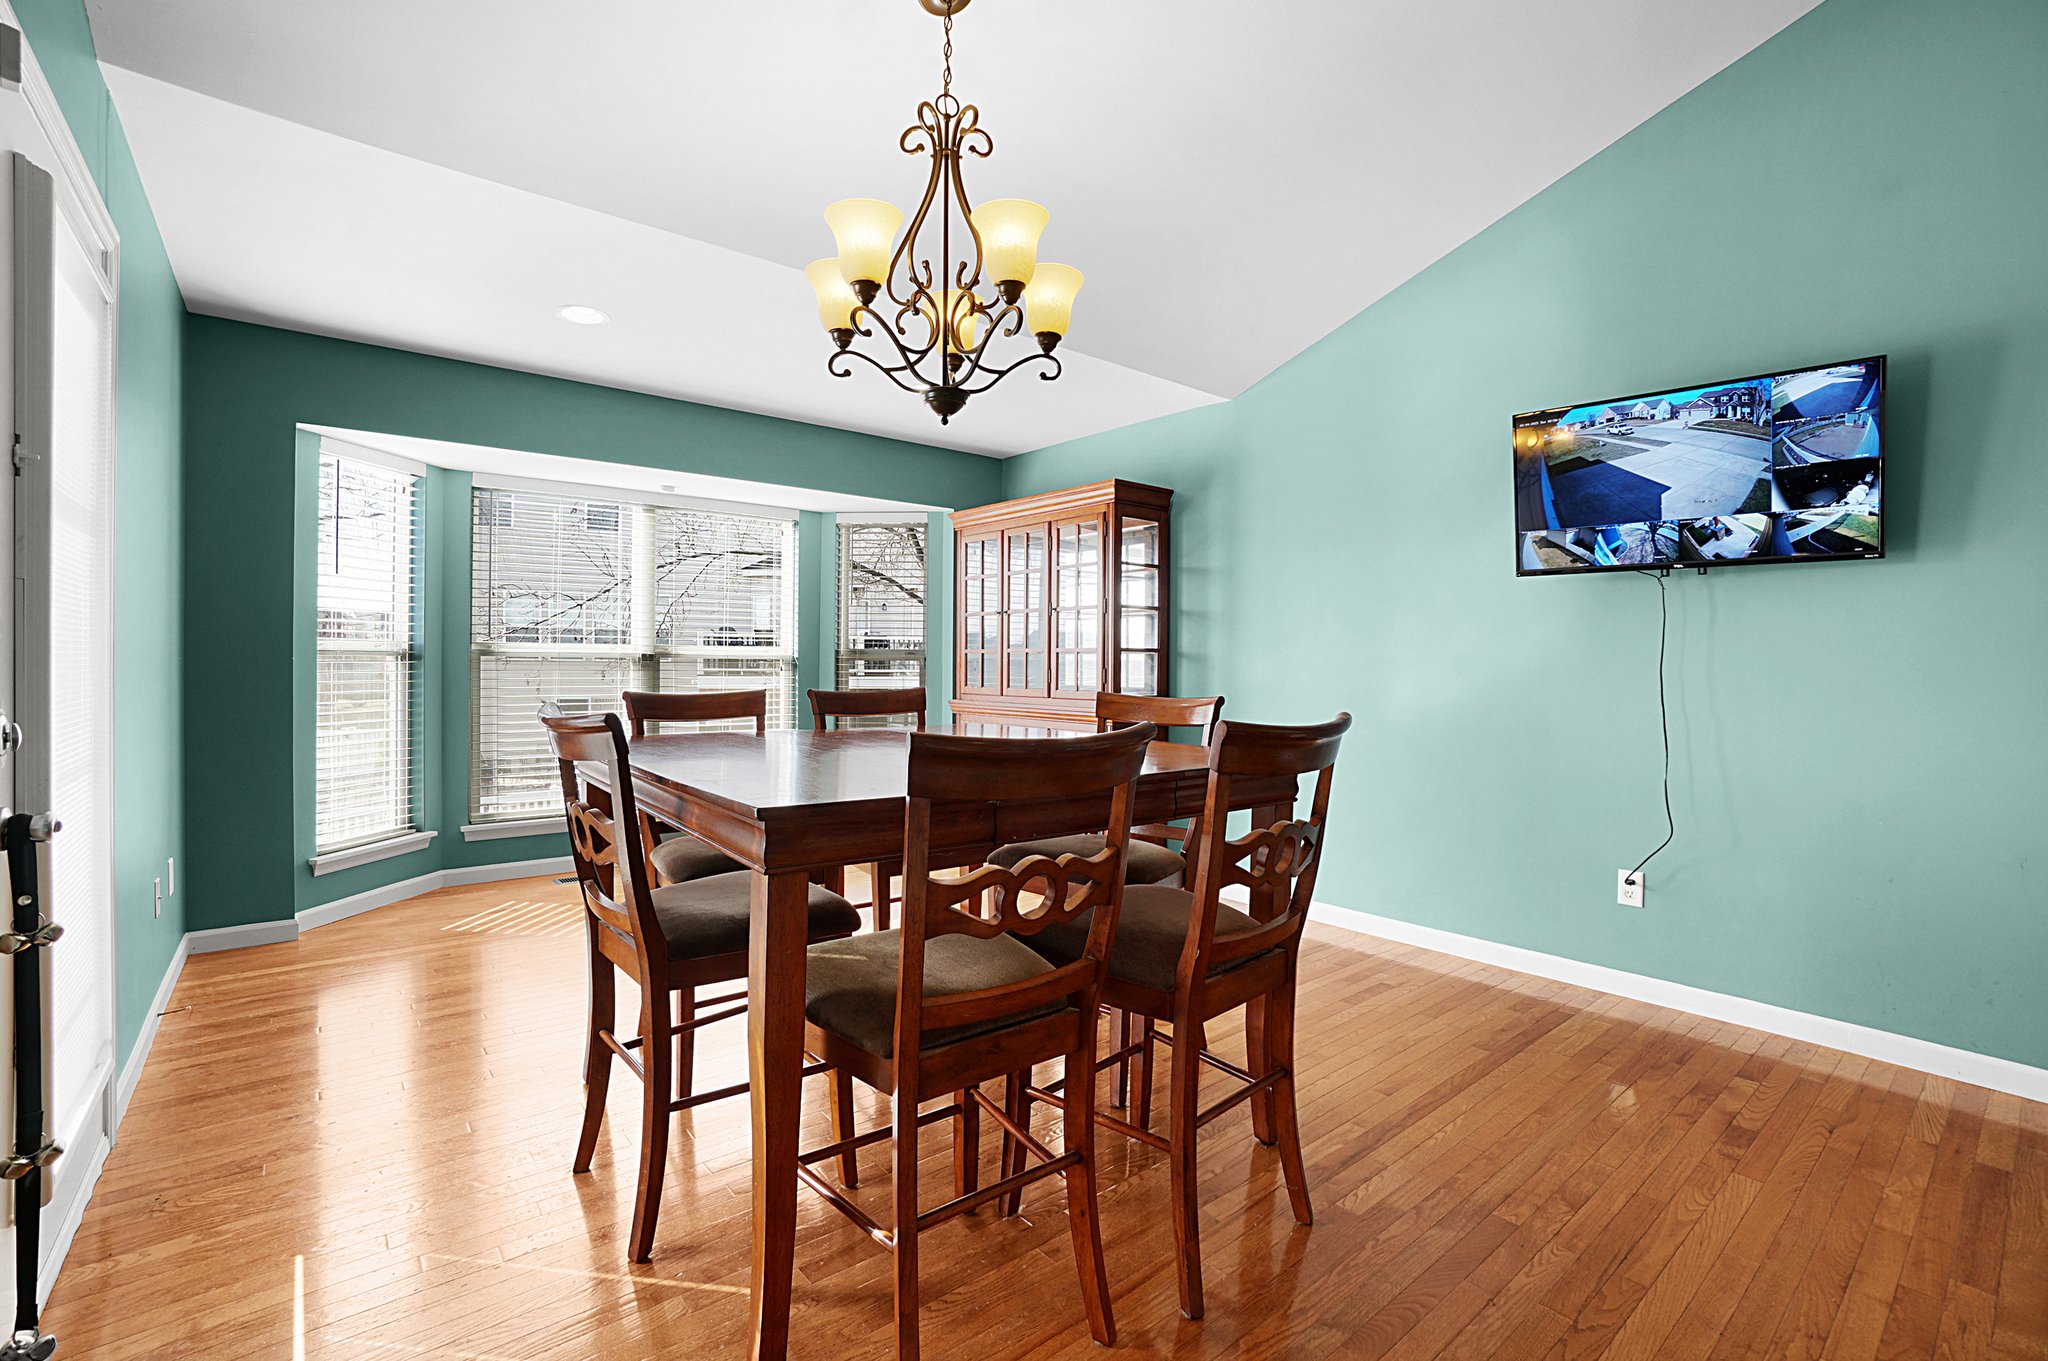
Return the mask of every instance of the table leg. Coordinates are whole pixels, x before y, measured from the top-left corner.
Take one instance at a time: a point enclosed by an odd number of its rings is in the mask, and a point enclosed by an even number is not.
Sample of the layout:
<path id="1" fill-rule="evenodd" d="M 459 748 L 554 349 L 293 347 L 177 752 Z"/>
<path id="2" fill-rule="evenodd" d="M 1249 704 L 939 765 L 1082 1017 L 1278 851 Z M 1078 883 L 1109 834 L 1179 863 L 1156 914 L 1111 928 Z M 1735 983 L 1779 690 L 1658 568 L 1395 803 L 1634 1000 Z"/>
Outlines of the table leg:
<path id="1" fill-rule="evenodd" d="M 751 903 L 748 1013 L 753 1165 L 751 1287 L 753 1338 L 751 1354 L 756 1361 L 780 1361 L 787 1353 L 795 1234 L 807 927 L 808 876 L 801 872 L 754 876 Z"/>

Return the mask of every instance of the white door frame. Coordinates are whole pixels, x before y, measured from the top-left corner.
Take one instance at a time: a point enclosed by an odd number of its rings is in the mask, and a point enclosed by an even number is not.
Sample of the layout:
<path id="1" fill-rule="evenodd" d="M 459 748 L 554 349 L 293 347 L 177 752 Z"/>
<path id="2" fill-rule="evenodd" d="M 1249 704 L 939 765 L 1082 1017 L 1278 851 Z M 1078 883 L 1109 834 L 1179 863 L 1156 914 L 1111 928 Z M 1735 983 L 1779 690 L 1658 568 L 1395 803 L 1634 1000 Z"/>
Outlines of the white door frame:
<path id="1" fill-rule="evenodd" d="M 53 228 L 58 242 L 71 237 L 104 296 L 111 338 L 100 413 L 111 468 L 119 445 L 115 426 L 119 341 L 119 238 L 94 179 L 60 111 L 53 91 L 24 39 L 18 45 L 20 70 L 0 73 L 0 160 L 19 154 L 46 172 Z M 44 1173 L 45 1195 L 59 1194 L 44 1216 L 38 1295 L 47 1298 L 111 1144 L 116 1116 L 114 1084 L 119 1066 L 116 1055 L 84 1140 Z M 16 340 L 26 242 L 15 239 L 18 186 L 24 179 L 8 164 L 8 201 L 0 221 L 12 262 L 0 302 L 0 411 L 6 432 L 24 432 L 21 380 L 49 374 L 52 356 L 23 353 Z M 0 773 L 0 800 L 24 812 L 56 811 L 26 806 L 47 796 L 50 734 L 26 733 L 22 758 Z M 116 920 L 110 825 L 102 868 L 108 891 L 103 939 L 109 1030 L 118 1046 Z M 112 662 L 113 481 L 110 477 L 99 529 L 106 536 L 109 595 L 101 658 L 108 687 L 100 720 L 111 743 L 113 727 Z M 11 1054 L 10 978 L 0 969 L 0 1042 Z M 36 667 L 23 667 L 19 656 L 8 659 L 16 674 L 16 704 L 23 700 L 21 681 Z M 0 1294 L 12 1308 L 12 1271 L 0 1271 Z M 0 0 L 0 23 L 20 29 L 10 2 Z M 12 1105 L 0 1091 L 0 1111 L 11 1139 Z M 12 1259 L 12 1197 L 2 1247 Z M 8 579 L 15 578 L 15 545 L 10 543 Z M 16 537 L 32 531 L 16 517 Z M 42 282 L 45 298 L 56 285 L 53 277 Z M 50 1128 L 56 1128 L 60 1112 L 49 1111 Z M 42 606 L 47 610 L 49 582 L 44 582 Z M 4 472 L 15 482 L 12 456 Z M 46 871 L 43 877 L 46 894 L 52 881 Z M 105 773 L 111 782 L 112 758 Z"/>

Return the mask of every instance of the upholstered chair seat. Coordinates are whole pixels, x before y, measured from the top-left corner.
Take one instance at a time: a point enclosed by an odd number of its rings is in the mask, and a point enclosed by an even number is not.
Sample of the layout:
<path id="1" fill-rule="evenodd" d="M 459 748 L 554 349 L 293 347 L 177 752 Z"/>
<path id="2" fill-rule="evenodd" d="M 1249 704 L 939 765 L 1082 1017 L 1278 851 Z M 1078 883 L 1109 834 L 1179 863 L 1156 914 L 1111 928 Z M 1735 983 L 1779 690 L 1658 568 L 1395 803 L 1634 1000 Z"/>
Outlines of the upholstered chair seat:
<path id="1" fill-rule="evenodd" d="M 891 929 L 813 945 L 807 954 L 806 1020 L 881 1058 L 893 1059 L 902 931 Z M 927 999 L 1020 983 L 1051 972 L 1053 966 L 1029 946 L 1007 935 L 985 939 L 958 934 L 932 937 L 925 944 L 924 995 Z M 1039 1007 L 981 1023 L 928 1030 L 920 1047 L 929 1051 L 1069 1008 Z"/>
<path id="2" fill-rule="evenodd" d="M 743 870 L 744 866 L 716 848 L 687 832 L 671 836 L 654 847 L 648 855 L 649 864 L 663 885 L 675 885 Z"/>
<path id="3" fill-rule="evenodd" d="M 744 871 L 697 879 L 653 890 L 651 900 L 672 959 L 702 959 L 743 952 L 748 948 L 752 872 Z M 861 926 L 858 911 L 843 897 L 821 886 L 810 886 L 808 905 L 808 934 L 811 939 L 850 934 Z"/>
<path id="4" fill-rule="evenodd" d="M 1171 992 L 1175 987 L 1178 961 L 1186 941 L 1196 899 L 1192 893 L 1178 888 L 1132 883 L 1126 889 L 1108 961 L 1111 979 L 1156 991 Z M 1047 958 L 1060 964 L 1079 957 L 1086 947 L 1090 922 L 1085 914 L 1072 921 L 1051 926 L 1034 937 L 1034 946 Z M 1257 921 L 1232 905 L 1218 903 L 1215 932 L 1218 938 L 1257 928 Z M 1209 977 L 1249 964 L 1263 955 L 1256 955 L 1211 969 Z"/>

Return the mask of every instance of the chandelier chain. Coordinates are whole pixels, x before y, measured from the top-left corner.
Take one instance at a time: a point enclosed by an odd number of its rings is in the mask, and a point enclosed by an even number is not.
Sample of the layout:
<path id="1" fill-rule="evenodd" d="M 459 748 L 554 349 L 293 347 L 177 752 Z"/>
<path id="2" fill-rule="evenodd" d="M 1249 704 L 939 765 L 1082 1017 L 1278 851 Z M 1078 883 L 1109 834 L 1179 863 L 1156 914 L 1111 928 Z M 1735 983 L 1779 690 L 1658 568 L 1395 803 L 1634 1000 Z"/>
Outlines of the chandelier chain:
<path id="1" fill-rule="evenodd" d="M 952 77 L 952 58 L 953 54 L 952 33 L 953 20 L 952 9 L 950 5 L 943 18 L 944 41 L 942 50 L 943 54 L 942 93 L 949 94 Z"/>

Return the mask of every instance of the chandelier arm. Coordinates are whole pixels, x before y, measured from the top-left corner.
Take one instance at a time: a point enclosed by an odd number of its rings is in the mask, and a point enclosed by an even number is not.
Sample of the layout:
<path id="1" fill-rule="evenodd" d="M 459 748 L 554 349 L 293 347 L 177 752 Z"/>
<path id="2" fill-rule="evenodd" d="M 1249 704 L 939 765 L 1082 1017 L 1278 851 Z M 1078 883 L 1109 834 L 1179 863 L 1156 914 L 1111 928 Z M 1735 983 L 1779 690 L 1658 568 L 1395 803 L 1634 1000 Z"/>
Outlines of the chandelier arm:
<path id="1" fill-rule="evenodd" d="M 1030 364 L 1041 363 L 1050 365 L 1050 370 L 1039 375 L 1043 381 L 1053 381 L 1061 375 L 1062 365 L 1057 355 L 1042 353 L 1028 355 L 1012 364 L 1000 368 L 976 367 L 975 376 L 987 375 L 987 381 L 976 387 L 956 385 L 963 396 L 972 396 L 988 390 L 1010 374 Z"/>
<path id="2" fill-rule="evenodd" d="M 982 238 L 973 221 L 971 201 L 965 189 L 962 168 L 964 156 L 970 154 L 985 158 L 993 152 L 993 137 L 979 126 L 979 106 L 968 104 L 961 106 L 953 124 L 951 142 L 954 154 L 948 160 L 948 176 L 953 197 L 960 207 L 962 218 L 968 228 L 973 244 L 972 269 L 964 255 L 955 272 L 955 289 L 971 289 L 979 284 L 985 256 Z"/>
<path id="3" fill-rule="evenodd" d="M 828 358 L 827 367 L 830 375 L 841 378 L 852 377 L 852 370 L 842 365 L 843 360 L 858 359 L 874 367 L 902 391 L 913 394 L 922 393 L 928 386 L 911 366 L 889 366 L 860 351 L 851 349 L 843 351 L 835 351 Z M 906 383 L 899 375 L 908 372 L 918 377 L 918 384 Z"/>
<path id="4" fill-rule="evenodd" d="M 890 263 L 886 287 L 892 300 L 907 307 L 912 304 L 919 288 L 931 288 L 935 276 L 927 258 L 922 279 L 918 276 L 916 254 L 923 227 L 942 187 L 944 177 L 945 151 L 949 143 L 947 121 L 933 100 L 925 100 L 919 105 L 916 124 L 906 129 L 898 143 L 907 154 L 929 154 L 932 163 L 923 197 L 900 241 Z M 898 292 L 897 271 L 900 265 L 909 286 L 909 297 Z"/>
<path id="5" fill-rule="evenodd" d="M 875 321 L 876 329 L 894 348 L 906 366 L 913 366 L 928 356 L 936 342 L 936 335 L 933 341 L 922 346 L 912 346 L 905 343 L 900 334 L 900 324 L 893 327 L 869 306 L 859 305 L 849 314 L 857 321 L 861 314 L 865 313 Z M 859 335 L 868 336 L 875 334 L 855 325 Z M 898 317 L 902 316 L 903 312 L 899 310 Z"/>
<path id="6" fill-rule="evenodd" d="M 971 352 L 962 352 L 962 370 L 958 376 L 961 381 L 970 381 L 976 374 L 989 369 L 982 357 L 988 346 L 999 334 L 1015 336 L 1021 327 L 1023 317 L 1021 308 L 1013 304 L 1007 304 L 1000 311 L 992 312 L 984 306 L 978 306 L 973 314 L 989 317 L 989 324 L 980 341 Z M 1003 330 L 1006 322 L 1009 329 Z"/>

